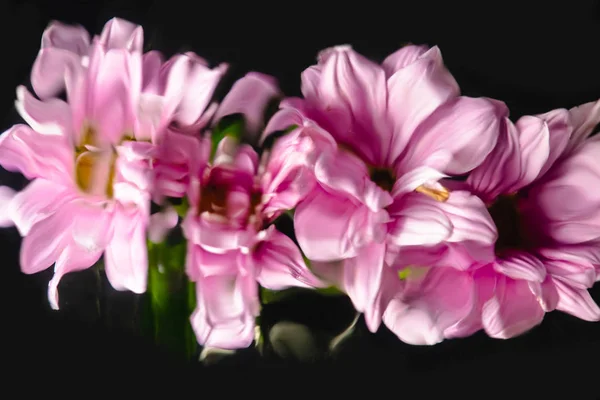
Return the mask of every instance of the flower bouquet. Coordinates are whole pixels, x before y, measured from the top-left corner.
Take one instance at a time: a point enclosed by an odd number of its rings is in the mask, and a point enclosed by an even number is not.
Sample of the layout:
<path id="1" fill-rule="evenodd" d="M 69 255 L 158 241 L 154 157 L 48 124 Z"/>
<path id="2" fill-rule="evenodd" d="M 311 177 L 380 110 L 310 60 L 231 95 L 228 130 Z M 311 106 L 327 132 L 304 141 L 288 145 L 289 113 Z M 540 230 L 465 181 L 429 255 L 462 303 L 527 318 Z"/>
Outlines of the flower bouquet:
<path id="1" fill-rule="evenodd" d="M 371 333 L 384 325 L 408 345 L 433 345 L 446 339 L 467 337 L 482 329 L 492 338 L 508 339 L 538 326 L 548 311 L 560 310 L 587 321 L 600 321 L 600 309 L 587 291 L 600 277 L 600 162 L 600 140 L 592 134 L 600 119 L 600 101 L 510 120 L 508 107 L 500 100 L 462 96 L 437 47 L 406 45 L 377 64 L 344 45 L 321 50 L 314 65 L 301 72 L 302 98 L 284 97 L 274 77 L 251 71 L 234 83 L 222 99 L 214 99 L 215 90 L 229 68 L 224 64 L 213 66 L 192 52 L 165 59 L 158 50 L 144 52 L 142 27 L 115 17 L 93 38 L 82 26 L 52 22 L 45 31 L 31 74 L 31 89 L 17 87 L 15 106 L 23 120 L 0 135 L 0 165 L 32 181 L 21 191 L 0 187 L 0 221 L 3 227 L 16 226 L 22 238 L 19 267 L 28 275 L 53 267 L 54 275 L 47 286 L 50 307 L 60 309 L 59 284 L 63 275 L 89 268 L 101 269 L 114 290 L 148 294 L 149 329 L 159 342 L 169 342 L 194 357 L 200 349 L 225 352 L 265 343 L 260 318 L 262 306 L 303 290 L 349 297 L 357 316 L 349 328 L 328 342 L 331 350 L 350 334 L 361 317 Z M 305 340 L 311 336 L 288 327 Z"/>

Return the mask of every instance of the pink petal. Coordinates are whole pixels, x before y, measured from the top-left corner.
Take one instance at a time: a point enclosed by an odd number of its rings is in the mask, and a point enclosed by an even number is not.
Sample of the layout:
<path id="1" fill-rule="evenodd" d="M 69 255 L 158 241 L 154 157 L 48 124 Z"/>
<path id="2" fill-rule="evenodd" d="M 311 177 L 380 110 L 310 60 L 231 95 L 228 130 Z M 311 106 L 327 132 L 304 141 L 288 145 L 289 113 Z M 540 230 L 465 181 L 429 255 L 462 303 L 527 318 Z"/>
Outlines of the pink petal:
<path id="1" fill-rule="evenodd" d="M 73 153 L 66 139 L 61 136 L 39 134 L 27 126 L 18 124 L 12 127 L 0 136 L 0 165 L 10 171 L 21 172 L 26 178 L 31 179 L 39 177 L 48 179 L 58 183 L 70 184 L 72 181 Z"/>
<path id="2" fill-rule="evenodd" d="M 500 135 L 496 146 L 483 162 L 468 175 L 467 182 L 473 192 L 482 198 L 485 202 L 492 202 L 501 194 L 510 193 L 510 189 L 517 186 L 521 176 L 521 163 L 519 139 L 519 135 L 516 127 L 508 118 L 504 118 L 501 124 L 500 131 Z"/>
<path id="3" fill-rule="evenodd" d="M 344 281 L 343 286 L 346 292 L 352 301 L 357 311 L 365 313 L 365 321 L 370 332 L 376 332 L 381 322 L 382 312 L 377 298 L 382 282 L 383 269 L 388 267 L 384 265 L 385 244 L 373 243 L 361 249 L 356 257 L 346 260 L 344 264 Z"/>
<path id="4" fill-rule="evenodd" d="M 208 213 L 204 213 L 197 218 L 195 214 L 198 212 L 192 206 L 182 224 L 182 228 L 185 236 L 189 242 L 198 245 L 207 251 L 221 254 L 225 252 L 247 248 L 250 244 L 255 233 L 250 227 L 244 228 L 228 223 L 224 220 L 218 219 Z"/>
<path id="5" fill-rule="evenodd" d="M 558 301 L 556 309 L 570 314 L 583 320 L 590 321 L 600 321 L 600 309 L 589 293 L 587 289 L 580 289 L 569 285 L 557 277 L 553 282 L 558 293 Z"/>
<path id="6" fill-rule="evenodd" d="M 17 99 L 15 106 L 21 116 L 32 129 L 42 134 L 57 135 L 69 137 L 72 130 L 72 119 L 69 105 L 65 102 L 59 99 L 51 99 L 44 101 L 40 101 L 30 94 L 24 86 L 17 87 Z"/>
<path id="7" fill-rule="evenodd" d="M 395 72 L 412 64 L 415 62 L 429 50 L 428 46 L 420 45 L 413 45 L 409 44 L 401 48 L 387 57 L 383 62 L 382 66 L 386 73 L 386 76 L 391 77 Z"/>
<path id="8" fill-rule="evenodd" d="M 163 57 L 161 52 L 154 50 L 153 51 L 149 51 L 143 54 L 142 58 L 143 78 L 142 89 L 144 93 L 159 95 L 161 94 L 161 85 L 160 74 L 161 68 L 164 62 Z"/>
<path id="9" fill-rule="evenodd" d="M 369 172 L 365 163 L 352 153 L 341 150 L 334 152 L 326 152 L 318 159 L 314 169 L 314 173 L 317 180 L 322 184 L 333 190 L 353 197 L 358 201 L 365 205 L 372 211 L 377 212 L 392 203 L 392 198 L 390 194 L 380 188 L 370 179 Z"/>
<path id="10" fill-rule="evenodd" d="M 224 349 L 234 349 L 248 347 L 254 339 L 255 314 L 253 309 L 258 302 L 258 298 L 248 286 L 255 284 L 251 276 L 243 276 L 239 274 L 221 274 L 204 277 L 197 282 L 197 307 L 190 319 L 193 328 L 200 345 L 207 347 L 216 347 Z"/>
<path id="11" fill-rule="evenodd" d="M 574 262 L 570 260 L 546 260 L 544 263 L 549 275 L 557 277 L 574 288 L 583 289 L 587 289 L 592 287 L 596 280 L 596 273 L 594 265 L 581 259 L 579 262 Z"/>
<path id="12" fill-rule="evenodd" d="M 528 284 L 529 288 L 532 293 L 536 298 L 542 309 L 546 312 L 550 312 L 555 310 L 557 306 L 559 298 L 559 295 L 553 282 L 554 282 L 553 278 L 548 274 L 543 282 L 535 282 L 529 281 Z"/>
<path id="13" fill-rule="evenodd" d="M 315 277 L 307 267 L 300 251 L 296 244 L 288 237 L 271 226 L 265 232 L 265 237 L 253 254 L 254 260 L 257 267 L 257 279 L 260 285 L 271 290 L 281 290 L 292 286 L 309 288 L 326 286 L 319 279 Z"/>
<path id="14" fill-rule="evenodd" d="M 113 143 L 118 143 L 127 132 L 131 132 L 134 127 L 135 116 L 137 111 L 138 98 L 142 83 L 141 70 L 141 54 L 130 54 L 125 50 L 110 50 L 101 56 L 97 51 L 90 61 L 89 89 L 87 94 L 89 103 L 87 105 L 90 119 L 101 135 Z"/>
<path id="15" fill-rule="evenodd" d="M 64 204 L 53 213 L 43 219 L 37 221 L 31 228 L 27 234 L 23 239 L 21 247 L 20 260 L 21 270 L 27 274 L 31 274 L 39 272 L 51 266 L 58 258 L 64 249 L 71 241 L 70 232 L 73 222 L 73 211 L 69 204 Z"/>
<path id="16" fill-rule="evenodd" d="M 113 288 L 117 290 L 128 290 L 139 294 L 145 292 L 146 288 L 148 267 L 146 237 L 146 224 L 145 217 L 135 210 L 130 211 L 118 206 L 113 215 L 113 233 L 112 238 L 105 251 L 105 264 L 107 277 Z"/>
<path id="17" fill-rule="evenodd" d="M 70 242 L 62 251 L 56 263 L 53 277 L 50 281 L 48 287 L 48 298 L 52 309 L 57 310 L 59 309 L 59 302 L 58 289 L 59 283 L 63 276 L 68 273 L 86 269 L 94 265 L 99 259 L 102 254 L 102 250 L 90 251 L 88 249 L 82 248 Z"/>
<path id="18" fill-rule="evenodd" d="M 448 176 L 428 166 L 420 166 L 405 173 L 401 173 L 394 185 L 391 193 L 393 198 L 397 199 L 404 194 L 412 192 L 420 186 L 436 186 L 438 181 Z"/>
<path id="19" fill-rule="evenodd" d="M 46 218 L 67 202 L 71 201 L 77 194 L 69 188 L 44 179 L 35 179 L 13 197 L 12 201 L 7 206 L 6 211 L 22 236 L 26 236 L 35 223 Z"/>
<path id="20" fill-rule="evenodd" d="M 419 196 L 408 196 L 403 200 L 402 205 L 397 212 L 392 211 L 392 217 L 395 221 L 390 228 L 389 235 L 389 240 L 397 246 L 434 245 L 447 240 L 452 234 L 452 224 L 449 218 L 439 206 L 434 202 L 430 202 L 427 196 L 417 195 Z"/>
<path id="21" fill-rule="evenodd" d="M 148 236 L 151 241 L 155 243 L 159 243 L 163 241 L 167 235 L 169 231 L 177 225 L 179 216 L 173 207 L 167 207 L 166 209 L 160 212 L 154 214 L 150 216 L 148 231 Z"/>
<path id="22" fill-rule="evenodd" d="M 250 72 L 242 78 L 236 81 L 221 103 L 214 117 L 214 121 L 218 121 L 225 116 L 235 114 L 243 114 L 245 120 L 247 132 L 253 137 L 258 134 L 264 123 L 264 117 L 268 103 L 273 99 L 281 94 L 276 80 L 271 76 L 255 72 Z"/>
<path id="23" fill-rule="evenodd" d="M 301 127 L 304 123 L 304 117 L 299 110 L 292 108 L 280 108 L 269 120 L 261 136 L 260 141 L 261 145 L 267 137 L 276 132 L 284 131 L 293 126 Z M 299 99 L 300 103 L 304 101 L 303 99 Z"/>
<path id="24" fill-rule="evenodd" d="M 67 25 L 54 20 L 45 30 L 42 36 L 41 48 L 32 68 L 31 81 L 34 91 L 42 100 L 56 95 L 63 89 L 65 84 L 64 76 L 66 67 L 75 68 L 81 64 L 81 58 L 87 54 L 90 41 L 89 35 L 83 26 L 75 25 Z"/>
<path id="25" fill-rule="evenodd" d="M 415 130 L 406 154 L 399 160 L 399 167 L 404 171 L 408 171 L 419 166 L 425 165 L 449 175 L 459 175 L 469 172 L 483 162 L 485 158 L 495 147 L 499 135 L 503 117 L 507 115 L 508 111 L 504 103 L 485 98 L 476 98 L 460 97 L 444 103 L 427 119 L 417 127 L 410 128 Z"/>
<path id="26" fill-rule="evenodd" d="M 571 115 L 566 109 L 557 109 L 537 116 L 545 121 L 548 127 L 549 137 L 549 154 L 546 162 L 538 175 L 541 176 L 547 172 L 553 164 L 563 153 L 571 137 L 573 130 L 571 119 Z"/>
<path id="27" fill-rule="evenodd" d="M 170 60 L 163 66 L 164 72 L 166 78 L 164 90 L 164 94 L 168 101 L 177 106 L 174 118 L 180 125 L 184 127 L 189 126 L 197 122 L 208 105 L 213 95 L 215 89 L 221 78 L 226 72 L 228 67 L 226 64 L 222 64 L 215 68 L 211 69 L 206 65 L 204 61 L 191 52 L 183 55 L 177 55 Z"/>
<path id="28" fill-rule="evenodd" d="M 388 98 L 387 109 L 393 124 L 393 138 L 384 144 L 389 147 L 388 152 L 388 162 L 393 163 L 400 155 L 415 132 L 418 126 L 424 122 L 436 109 L 449 100 L 459 95 L 460 91 L 457 83 L 444 65 L 439 48 L 433 47 L 423 54 L 412 63 L 396 71 L 387 81 Z"/>
<path id="29" fill-rule="evenodd" d="M 505 255 L 494 264 L 494 269 L 498 272 L 516 280 L 524 280 L 538 282 L 543 282 L 546 277 L 546 270 L 543 263 L 535 256 L 525 252 L 519 251 L 515 251 Z"/>
<path id="30" fill-rule="evenodd" d="M 290 134 L 278 139 L 275 143 L 271 151 L 267 153 L 263 152 L 263 162 L 259 169 L 260 182 L 263 195 L 262 200 L 264 206 L 263 212 L 267 218 L 271 218 L 280 211 L 292 209 L 307 195 L 314 186 L 315 182 L 314 176 L 311 171 L 309 156 L 308 152 L 314 147 L 311 138 Z M 266 166 L 264 161 L 266 157 Z"/>
<path id="31" fill-rule="evenodd" d="M 73 203 L 72 209 L 73 215 L 73 223 L 71 229 L 72 243 L 89 252 L 101 252 L 108 244 L 110 238 L 112 213 L 106 210 L 103 204 L 90 204 L 82 202 Z"/>
<path id="32" fill-rule="evenodd" d="M 580 146 L 590 135 L 600 122 L 600 100 L 595 102 L 591 102 L 569 109 L 573 130 L 571 137 L 565 149 L 565 155 L 568 155 Z"/>
<path id="33" fill-rule="evenodd" d="M 530 225 L 538 236 L 551 238 L 555 242 L 567 244 L 576 244 L 586 242 L 600 238 L 600 192 L 594 189 L 600 182 L 600 169 L 597 162 L 597 155 L 600 150 L 600 142 L 589 141 L 570 156 L 554 167 L 544 178 L 544 182 L 534 187 L 529 191 L 527 200 L 523 204 L 522 211 L 531 220 Z"/>
<path id="34" fill-rule="evenodd" d="M 88 49 L 90 40 L 87 30 L 82 25 L 71 25 L 56 21 L 52 21 L 44 31 L 42 37 L 41 48 L 58 48 L 67 50 L 79 55 L 85 55 Z"/>
<path id="35" fill-rule="evenodd" d="M 482 320 L 484 329 L 489 336 L 496 338 L 505 339 L 519 335 L 531 329 L 541 323 L 545 314 L 536 298 L 532 293 L 526 281 L 516 280 L 502 276 L 497 279 L 495 292 L 492 298 L 485 303 L 482 312 Z"/>
<path id="36" fill-rule="evenodd" d="M 141 52 L 143 49 L 143 28 L 140 26 L 128 21 L 118 18 L 112 18 L 106 23 L 100 36 L 100 41 L 107 49 L 125 49 L 131 51 L 136 51 Z"/>
<path id="37" fill-rule="evenodd" d="M 320 72 L 318 76 L 307 70 L 302 75 L 302 93 L 309 103 L 318 107 L 318 121 L 321 126 L 332 134 L 339 142 L 347 144 L 368 161 L 376 165 L 384 162 L 391 137 L 385 114 L 387 105 L 386 78 L 382 68 L 354 51 L 348 46 L 339 46 L 322 51 L 319 62 Z"/>
<path id="38" fill-rule="evenodd" d="M 387 307 L 383 316 L 383 321 L 388 328 L 401 340 L 406 343 L 414 345 L 433 345 L 442 342 L 444 338 L 443 333 L 436 325 L 432 315 L 427 310 L 419 308 L 412 308 L 398 299 L 393 299 Z"/>
<path id="39" fill-rule="evenodd" d="M 365 207 L 357 205 L 350 200 L 327 192 L 320 188 L 316 187 L 311 194 L 297 206 L 294 216 L 294 224 L 297 239 L 303 252 L 309 259 L 319 261 L 329 261 L 352 257 L 356 257 L 359 247 L 372 241 L 382 240 L 385 233 L 384 223 L 388 221 L 385 211 L 378 213 L 373 213 Z M 319 221 L 318 225 L 315 221 Z"/>
<path id="40" fill-rule="evenodd" d="M 10 208 L 10 204 L 14 198 L 17 193 L 11 188 L 7 186 L 0 186 L 0 228 L 9 227 L 15 225 L 13 218 L 9 210 Z"/>
<path id="41" fill-rule="evenodd" d="M 126 141 L 115 148 L 118 155 L 115 166 L 115 182 L 126 182 L 131 184 L 143 191 L 149 191 L 152 184 L 152 176 L 151 157 L 155 149 L 152 144 L 144 142 Z"/>
<path id="42" fill-rule="evenodd" d="M 521 168 L 521 172 L 519 181 L 513 189 L 517 189 L 531 183 L 534 179 L 538 177 L 542 169 L 547 162 L 550 155 L 550 135 L 547 123 L 540 118 L 529 116 L 524 116 L 517 121 L 516 126 L 519 133 L 519 140 Z"/>
<path id="43" fill-rule="evenodd" d="M 239 147 L 236 152 L 234 160 L 233 165 L 238 171 L 247 173 L 252 175 L 256 174 L 258 166 L 258 155 L 254 149 L 250 145 L 244 144 Z"/>
<path id="44" fill-rule="evenodd" d="M 497 236 L 497 230 L 483 202 L 477 197 L 465 191 L 453 191 L 446 202 L 439 202 L 429 197 L 416 193 L 409 194 L 402 201 L 395 204 L 388 210 L 397 221 L 391 225 L 389 235 L 390 242 L 398 246 L 412 246 L 402 248 L 399 255 L 400 261 L 404 265 L 416 263 L 421 264 L 428 262 L 424 260 L 436 260 L 462 270 L 466 270 L 475 262 L 488 262 L 494 259 L 493 249 Z"/>

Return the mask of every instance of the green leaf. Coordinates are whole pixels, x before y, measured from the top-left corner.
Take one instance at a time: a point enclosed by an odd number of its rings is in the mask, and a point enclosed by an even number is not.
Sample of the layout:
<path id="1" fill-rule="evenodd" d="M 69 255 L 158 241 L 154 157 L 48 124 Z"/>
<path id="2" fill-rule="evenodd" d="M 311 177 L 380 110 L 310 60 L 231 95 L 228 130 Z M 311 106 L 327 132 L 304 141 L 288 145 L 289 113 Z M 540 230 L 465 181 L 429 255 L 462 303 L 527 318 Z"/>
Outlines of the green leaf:
<path id="1" fill-rule="evenodd" d="M 245 122 L 243 118 L 238 115 L 223 118 L 216 126 L 212 133 L 211 140 L 211 161 L 214 157 L 218 146 L 222 139 L 229 137 L 236 139 L 238 142 L 242 140 L 245 129 Z"/>

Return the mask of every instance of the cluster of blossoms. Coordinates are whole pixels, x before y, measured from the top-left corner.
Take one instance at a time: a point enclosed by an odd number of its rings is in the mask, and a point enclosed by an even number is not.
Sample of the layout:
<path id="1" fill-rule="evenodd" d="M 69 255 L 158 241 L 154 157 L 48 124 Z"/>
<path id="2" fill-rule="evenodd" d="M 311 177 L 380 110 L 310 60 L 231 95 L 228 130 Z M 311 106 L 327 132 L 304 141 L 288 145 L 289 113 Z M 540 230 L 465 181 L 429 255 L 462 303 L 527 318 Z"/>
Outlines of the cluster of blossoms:
<path id="1" fill-rule="evenodd" d="M 200 345 L 229 349 L 248 347 L 255 338 L 255 321 L 260 311 L 259 286 L 277 291 L 289 287 L 319 288 L 334 286 L 346 293 L 373 333 L 383 323 L 405 343 L 434 344 L 447 338 L 466 337 L 482 329 L 493 338 L 510 338 L 539 324 L 547 311 L 560 310 L 589 321 L 600 321 L 600 310 L 587 291 L 600 277 L 600 164 L 593 154 L 600 154 L 600 138 L 590 135 L 600 120 L 600 101 L 511 121 L 506 105 L 499 100 L 461 96 L 458 84 L 444 65 L 439 48 L 407 45 L 377 64 L 343 45 L 321 51 L 317 64 L 302 72 L 302 98 L 284 98 L 273 78 L 253 71 L 237 81 L 219 104 L 210 102 L 228 66 L 224 64 L 214 67 L 191 52 L 165 60 L 158 51 L 143 52 L 143 28 L 117 18 L 108 22 L 99 36 L 90 37 L 85 28 L 53 22 L 46 30 L 30 79 L 35 96 L 24 87 L 17 88 L 16 108 L 27 124 L 17 124 L 0 136 L 0 165 L 32 180 L 21 192 L 0 187 L 0 224 L 16 227 L 23 238 L 19 265 L 24 273 L 36 273 L 54 265 L 54 276 L 47 287 L 51 307 L 59 309 L 58 284 L 64 274 L 94 266 L 102 256 L 107 278 L 114 289 L 145 293 L 148 279 L 148 242 L 159 243 L 179 224 L 187 243 L 185 273 L 195 283 L 197 307 L 189 319 Z M 244 136 L 215 135 L 216 126 L 232 115 L 243 116 Z M 295 239 L 279 231 L 274 223 L 281 215 L 293 215 Z M 267 104 L 280 100 L 278 112 L 267 118 Z M 185 199 L 185 213 L 177 213 L 173 199 Z"/>

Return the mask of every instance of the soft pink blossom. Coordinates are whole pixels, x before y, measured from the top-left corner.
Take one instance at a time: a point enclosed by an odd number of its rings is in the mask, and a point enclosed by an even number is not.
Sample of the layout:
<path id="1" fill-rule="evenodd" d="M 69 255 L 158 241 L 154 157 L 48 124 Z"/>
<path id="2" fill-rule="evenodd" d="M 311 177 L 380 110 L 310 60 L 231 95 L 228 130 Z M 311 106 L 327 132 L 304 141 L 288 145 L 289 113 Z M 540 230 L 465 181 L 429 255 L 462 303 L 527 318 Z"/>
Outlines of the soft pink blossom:
<path id="1" fill-rule="evenodd" d="M 320 53 L 318 63 L 302 73 L 302 98 L 287 99 L 266 128 L 266 135 L 296 126 L 292 134 L 313 142 L 304 148 L 318 184 L 296 208 L 294 221 L 297 238 L 305 255 L 319 264 L 343 260 L 343 285 L 358 311 L 364 312 L 369 329 L 376 330 L 381 322 L 382 311 L 380 304 L 382 277 L 399 248 L 421 245 L 434 246 L 440 243 L 462 243 L 479 259 L 491 259 L 493 254 L 485 248 L 496 241 L 496 230 L 481 200 L 467 192 L 452 194 L 438 181 L 446 176 L 463 175 L 476 168 L 495 147 L 503 117 L 508 113 L 504 103 L 488 99 L 460 96 L 458 85 L 444 65 L 438 47 L 407 46 L 386 58 L 382 65 L 377 65 L 346 46 L 336 46 Z"/>
<path id="2" fill-rule="evenodd" d="M 309 287 L 322 286 L 321 282 L 309 271 L 297 246 L 293 241 L 270 224 L 277 214 L 273 208 L 274 203 L 280 205 L 279 211 L 294 207 L 301 190 L 295 180 L 303 178 L 290 165 L 296 163 L 295 159 L 284 159 L 278 148 L 286 149 L 283 140 L 278 142 L 263 170 L 259 169 L 258 156 L 248 145 L 239 145 L 227 136 L 221 141 L 213 162 L 205 168 L 196 185 L 192 185 L 189 197 L 191 206 L 183 223 L 184 234 L 188 240 L 187 273 L 196 282 L 198 307 L 190 318 L 200 345 L 230 349 L 246 347 L 254 340 L 254 321 L 259 311 L 259 300 L 256 282 L 268 289 L 280 290 L 290 286 Z M 302 163 L 294 168 L 303 168 Z"/>
<path id="3" fill-rule="evenodd" d="M 210 136 L 197 137 L 170 130 L 156 162 L 161 164 L 161 174 L 156 176 L 156 184 L 169 197 L 187 197 L 190 206 L 182 225 L 188 244 L 186 267 L 187 274 L 196 284 L 198 306 L 190 319 L 199 343 L 204 346 L 231 349 L 247 347 L 255 337 L 255 322 L 260 306 L 257 283 L 269 289 L 278 290 L 291 286 L 313 287 L 323 285 L 308 269 L 297 245 L 288 237 L 276 229 L 272 222 L 285 211 L 294 208 L 298 201 L 314 186 L 314 178 L 306 167 L 308 163 L 303 152 L 298 150 L 305 142 L 295 134 L 278 139 L 270 151 L 263 152 L 261 160 L 252 147 L 228 136 L 220 140 L 214 159 L 210 157 Z M 223 101 L 216 114 L 218 118 L 240 113 L 246 121 L 246 130 L 260 129 L 267 102 L 280 92 L 272 78 L 257 74 L 249 74 L 237 82 Z M 159 221 L 157 229 L 163 231 L 170 224 Z M 170 226 L 177 222 L 173 219 Z"/>
<path id="4" fill-rule="evenodd" d="M 55 264 L 55 274 L 49 286 L 49 298 L 53 308 L 58 308 L 57 288 L 60 278 L 66 273 L 90 267 L 104 254 L 107 277 L 114 288 L 141 293 L 146 289 L 147 265 L 146 237 L 149 220 L 150 199 L 154 183 L 152 168 L 157 146 L 168 126 L 190 127 L 202 123 L 203 113 L 224 68 L 210 70 L 204 62 L 191 54 L 176 56 L 155 70 L 145 67 L 147 56 L 141 54 L 141 29 L 121 20 L 110 20 L 100 37 L 95 37 L 90 46 L 79 28 L 55 23 L 46 30 L 37 64 L 52 63 L 34 70 L 32 80 L 37 80 L 37 88 L 48 97 L 65 87 L 67 94 L 67 102 L 54 98 L 37 99 L 21 86 L 17 91 L 16 108 L 29 125 L 16 125 L 3 134 L 0 140 L 0 164 L 10 171 L 18 171 L 33 181 L 7 203 L 6 213 L 24 236 L 21 253 L 21 269 L 27 273 L 35 273 Z M 43 74 L 60 61 L 62 67 L 60 76 Z M 199 103 L 193 108 L 193 96 L 199 96 Z M 77 56 L 77 62 L 62 62 Z M 59 58 L 68 51 L 69 57 Z"/>
<path id="5" fill-rule="evenodd" d="M 597 138 L 586 139 L 599 120 L 598 103 L 589 103 L 569 111 L 560 109 L 542 115 L 521 117 L 515 125 L 507 118 L 498 145 L 483 163 L 473 171 L 465 184 L 456 183 L 448 186 L 470 191 L 485 200 L 498 227 L 499 236 L 494 245 L 495 259 L 488 263 L 475 260 L 460 243 L 456 246 L 443 244 L 430 248 L 417 247 L 404 249 L 398 254 L 394 265 L 402 277 L 385 281 L 379 307 L 384 311 L 383 320 L 401 339 L 414 344 L 434 344 L 446 338 L 467 336 L 482 328 L 492 337 L 505 339 L 524 333 L 540 323 L 547 312 L 557 309 L 589 321 L 600 321 L 600 310 L 587 291 L 597 281 L 600 264 L 600 199 L 592 189 L 600 184 L 600 170 L 595 162 L 600 143 Z"/>

